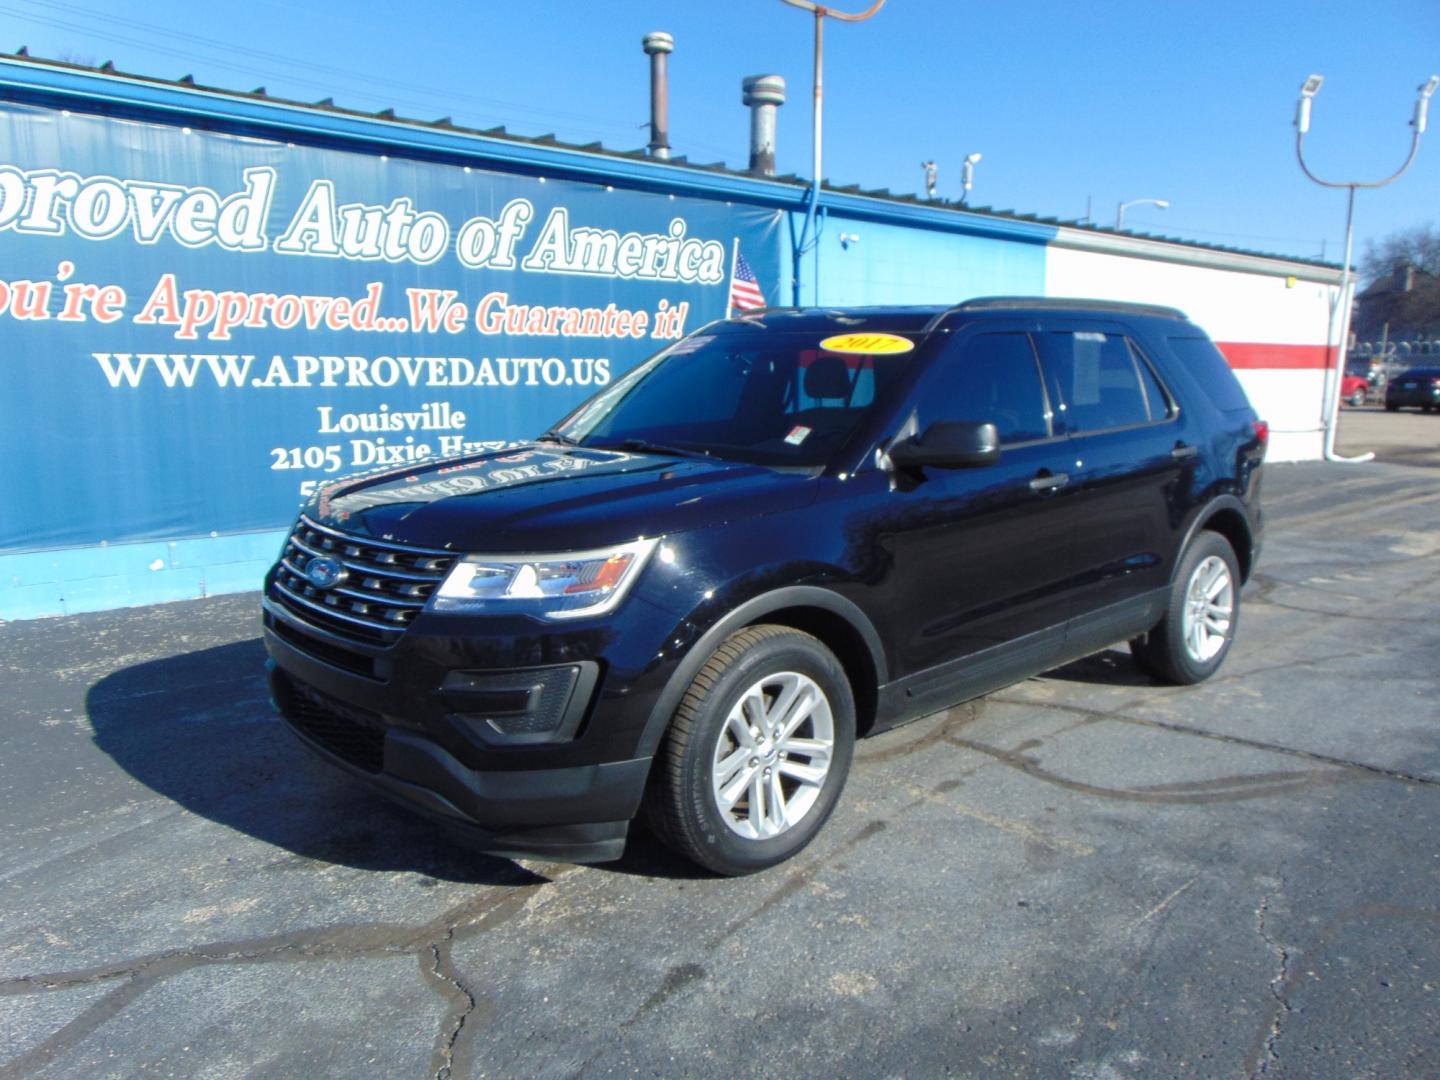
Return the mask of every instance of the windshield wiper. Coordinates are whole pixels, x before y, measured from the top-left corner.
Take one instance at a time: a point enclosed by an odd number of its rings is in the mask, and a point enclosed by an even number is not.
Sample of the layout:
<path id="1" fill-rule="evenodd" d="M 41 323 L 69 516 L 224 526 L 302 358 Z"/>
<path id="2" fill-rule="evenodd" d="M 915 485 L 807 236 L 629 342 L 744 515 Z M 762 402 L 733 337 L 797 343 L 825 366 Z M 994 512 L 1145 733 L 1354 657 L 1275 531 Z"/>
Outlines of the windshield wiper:
<path id="1" fill-rule="evenodd" d="M 580 446 L 579 441 L 552 429 L 548 430 L 537 437 L 537 441 L 551 441 L 570 446 Z"/>
<path id="2" fill-rule="evenodd" d="M 699 456 L 710 457 L 710 452 L 698 447 L 682 447 L 653 442 L 648 440 L 636 438 L 627 438 L 614 445 L 604 447 L 604 449 L 630 451 L 660 454 L 672 454 L 682 456 Z"/>

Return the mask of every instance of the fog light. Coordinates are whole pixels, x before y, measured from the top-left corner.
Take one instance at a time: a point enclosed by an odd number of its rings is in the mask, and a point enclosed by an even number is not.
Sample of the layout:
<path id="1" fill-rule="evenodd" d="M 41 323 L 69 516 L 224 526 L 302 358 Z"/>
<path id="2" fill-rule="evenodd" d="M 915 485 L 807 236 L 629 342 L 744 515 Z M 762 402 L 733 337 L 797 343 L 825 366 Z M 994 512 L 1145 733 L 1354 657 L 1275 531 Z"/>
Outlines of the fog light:
<path id="1" fill-rule="evenodd" d="M 570 665 L 507 671 L 456 671 L 448 674 L 441 688 L 441 697 L 448 710 L 447 721 L 471 741 L 487 745 L 553 741 L 571 737 L 581 721 L 599 670 L 593 661 Z"/>

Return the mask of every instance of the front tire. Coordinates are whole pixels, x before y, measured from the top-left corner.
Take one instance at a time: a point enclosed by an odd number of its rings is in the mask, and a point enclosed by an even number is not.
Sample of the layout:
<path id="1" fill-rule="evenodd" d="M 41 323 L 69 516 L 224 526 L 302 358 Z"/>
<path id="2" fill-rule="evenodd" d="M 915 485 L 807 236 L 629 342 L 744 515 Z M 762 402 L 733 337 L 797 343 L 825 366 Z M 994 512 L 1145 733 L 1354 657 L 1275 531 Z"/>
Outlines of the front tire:
<path id="1" fill-rule="evenodd" d="M 663 843 L 685 857 L 720 875 L 741 875 L 761 870 L 794 856 L 814 838 L 833 809 L 847 777 L 853 753 L 855 713 L 852 691 L 839 660 L 816 638 L 785 626 L 761 625 L 738 630 L 717 649 L 686 691 L 655 761 L 645 807 L 647 822 Z"/>
<path id="2" fill-rule="evenodd" d="M 1196 536 L 1184 554 L 1172 584 L 1166 615 L 1149 633 L 1130 642 L 1132 654 L 1140 668 L 1158 679 L 1181 685 L 1195 684 L 1210 677 L 1221 666 L 1232 644 L 1240 608 L 1240 577 L 1235 553 L 1223 535 L 1204 530 Z"/>
<path id="3" fill-rule="evenodd" d="M 1353 407 L 1361 407 L 1365 405 L 1367 398 L 1365 388 L 1358 388 L 1352 392 L 1348 403 Z"/>

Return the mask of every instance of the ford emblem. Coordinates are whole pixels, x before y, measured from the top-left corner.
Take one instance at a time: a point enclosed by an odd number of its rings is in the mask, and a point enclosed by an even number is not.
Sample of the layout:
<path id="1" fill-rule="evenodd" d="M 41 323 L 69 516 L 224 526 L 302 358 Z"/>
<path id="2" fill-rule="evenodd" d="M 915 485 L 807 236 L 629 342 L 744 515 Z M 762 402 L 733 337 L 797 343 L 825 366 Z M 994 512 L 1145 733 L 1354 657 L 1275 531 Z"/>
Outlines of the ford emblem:
<path id="1" fill-rule="evenodd" d="M 305 577 L 315 588 L 323 590 L 333 588 L 346 578 L 347 572 L 338 560 L 327 556 L 312 558 L 305 569 Z"/>

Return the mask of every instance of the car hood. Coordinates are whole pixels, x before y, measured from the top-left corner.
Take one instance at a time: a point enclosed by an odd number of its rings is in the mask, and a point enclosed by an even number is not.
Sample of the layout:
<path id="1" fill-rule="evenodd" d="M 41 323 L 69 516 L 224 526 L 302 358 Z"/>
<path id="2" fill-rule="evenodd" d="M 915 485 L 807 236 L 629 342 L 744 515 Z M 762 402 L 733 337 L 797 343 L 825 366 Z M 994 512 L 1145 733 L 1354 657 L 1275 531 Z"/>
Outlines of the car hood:
<path id="1" fill-rule="evenodd" d="M 304 512 L 316 522 L 345 532 L 435 549 L 497 553 L 577 550 L 667 534 L 797 507 L 816 498 L 816 476 L 706 458 L 650 453 L 606 451 L 544 443 L 428 462 L 325 484 Z"/>

